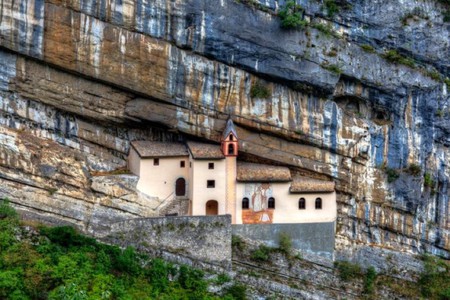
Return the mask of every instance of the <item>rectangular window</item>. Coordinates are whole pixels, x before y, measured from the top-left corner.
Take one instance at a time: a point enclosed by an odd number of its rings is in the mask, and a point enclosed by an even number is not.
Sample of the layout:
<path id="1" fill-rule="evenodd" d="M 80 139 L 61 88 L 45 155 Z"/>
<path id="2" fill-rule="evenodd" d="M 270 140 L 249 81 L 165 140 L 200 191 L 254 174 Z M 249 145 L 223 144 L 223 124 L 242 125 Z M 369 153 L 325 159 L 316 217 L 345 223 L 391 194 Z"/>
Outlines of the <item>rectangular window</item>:
<path id="1" fill-rule="evenodd" d="M 214 169 L 214 163 L 208 163 L 208 169 Z"/>
<path id="2" fill-rule="evenodd" d="M 180 168 L 185 168 L 185 161 L 180 161 Z"/>
<path id="3" fill-rule="evenodd" d="M 153 161 L 153 165 L 155 166 L 159 166 L 159 158 L 154 158 Z"/>
<path id="4" fill-rule="evenodd" d="M 215 188 L 215 180 L 207 180 L 207 188 Z"/>

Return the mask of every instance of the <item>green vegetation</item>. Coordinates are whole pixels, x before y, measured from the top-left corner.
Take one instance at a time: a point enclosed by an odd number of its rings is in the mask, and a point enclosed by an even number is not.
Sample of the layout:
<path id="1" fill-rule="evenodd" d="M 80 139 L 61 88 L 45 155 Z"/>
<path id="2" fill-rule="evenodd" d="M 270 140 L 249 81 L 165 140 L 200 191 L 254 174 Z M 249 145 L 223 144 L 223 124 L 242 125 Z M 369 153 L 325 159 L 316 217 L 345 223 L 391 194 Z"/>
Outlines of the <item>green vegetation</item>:
<path id="1" fill-rule="evenodd" d="M 375 49 L 370 45 L 366 44 L 363 44 L 359 46 L 366 52 L 371 53 L 375 53 Z"/>
<path id="2" fill-rule="evenodd" d="M 254 0 L 233 0 L 237 3 L 242 3 L 245 5 L 249 6 L 253 8 L 258 9 L 265 12 L 269 12 L 269 8 L 259 3 L 258 1 Z"/>
<path id="3" fill-rule="evenodd" d="M 402 64 L 412 68 L 415 68 L 415 63 L 413 59 L 406 57 L 398 53 L 395 49 L 393 49 L 386 51 L 382 56 L 382 57 L 391 62 L 397 64 Z"/>
<path id="4" fill-rule="evenodd" d="M 447 86 L 448 87 L 450 88 L 450 77 L 449 79 L 448 77 L 444 79 L 444 82 Z"/>
<path id="5" fill-rule="evenodd" d="M 253 98 L 257 98 L 266 99 L 271 97 L 271 92 L 262 82 L 258 81 L 256 81 L 252 86 L 250 92 L 250 96 Z"/>
<path id="6" fill-rule="evenodd" d="M 423 256 L 424 266 L 424 270 L 420 277 L 419 282 L 420 287 L 423 298 L 434 300 L 435 299 L 443 300 L 450 299 L 450 263 L 443 260 L 429 255 Z"/>
<path id="7" fill-rule="evenodd" d="M 377 276 L 377 275 L 376 271 L 374 267 L 370 266 L 367 270 L 364 279 L 364 294 L 368 295 L 372 295 L 374 292 L 374 286 Z"/>
<path id="8" fill-rule="evenodd" d="M 226 283 L 231 281 L 231 278 L 225 273 L 221 273 L 223 274 L 219 274 L 216 281 L 217 284 L 222 285 Z"/>
<path id="9" fill-rule="evenodd" d="M 232 235 L 232 247 L 237 250 L 242 251 L 245 249 L 245 243 L 241 237 L 237 235 Z"/>
<path id="10" fill-rule="evenodd" d="M 335 267 L 338 271 L 339 277 L 344 281 L 349 281 L 358 278 L 360 278 L 363 274 L 361 267 L 357 264 L 354 264 L 350 262 L 346 261 L 335 261 L 334 263 Z"/>
<path id="11" fill-rule="evenodd" d="M 337 65 L 335 64 L 331 64 L 327 65 L 325 64 L 320 65 L 325 69 L 336 74 L 341 74 L 342 72 L 341 68 Z"/>
<path id="12" fill-rule="evenodd" d="M 269 260 L 270 256 L 270 254 L 273 250 L 273 249 L 262 244 L 257 248 L 257 249 L 253 251 L 251 255 L 251 259 L 256 261 L 265 262 Z"/>
<path id="13" fill-rule="evenodd" d="M 287 256 L 290 256 L 292 251 L 292 241 L 291 237 L 287 234 L 283 232 L 283 233 L 280 234 L 279 239 L 279 251 L 283 253 Z"/>
<path id="14" fill-rule="evenodd" d="M 436 116 L 440 118 L 444 117 L 445 113 L 444 110 L 440 109 L 437 109 L 435 113 Z"/>
<path id="15" fill-rule="evenodd" d="M 424 186 L 427 187 L 433 188 L 435 185 L 435 183 L 433 179 L 431 174 L 429 173 L 425 173 L 424 176 Z"/>
<path id="16" fill-rule="evenodd" d="M 391 183 L 398 179 L 400 175 L 398 170 L 390 168 L 385 168 L 385 172 L 387 176 L 388 182 L 389 183 Z"/>
<path id="17" fill-rule="evenodd" d="M 307 25 L 307 21 L 303 19 L 303 15 L 304 9 L 293 0 L 288 0 L 285 4 L 280 10 L 278 14 L 281 20 L 281 27 L 287 29 L 299 29 L 303 28 Z"/>
<path id="18" fill-rule="evenodd" d="M 412 163 L 414 164 L 410 164 L 407 171 L 408 171 L 408 173 L 414 176 L 419 176 L 421 174 L 422 170 L 420 166 L 421 165 L 416 164 Z"/>
<path id="19" fill-rule="evenodd" d="M 429 71 L 426 73 L 427 75 L 428 76 L 434 80 L 439 81 L 441 80 L 441 76 L 440 73 L 434 70 L 433 71 Z"/>
<path id="20" fill-rule="evenodd" d="M 339 7 L 335 0 L 325 0 L 324 2 L 324 6 L 327 12 L 327 14 L 330 18 L 334 16 L 335 14 L 339 12 Z"/>
<path id="21" fill-rule="evenodd" d="M 203 272 L 186 266 L 177 267 L 160 259 L 150 259 L 144 255 L 138 253 L 131 247 L 125 249 L 96 242 L 94 239 L 80 235 L 71 227 L 40 228 L 40 235 L 26 238 L 15 211 L 4 201 L 0 200 L 0 299 L 137 299 L 159 299 L 163 300 L 182 299 L 245 299 L 245 288 L 240 287 L 227 290 L 220 298 L 208 292 Z M 222 276 L 221 281 L 227 280 Z"/>
<path id="22" fill-rule="evenodd" d="M 223 299 L 228 300 L 234 299 L 239 300 L 245 300 L 247 299 L 246 294 L 246 288 L 244 285 L 236 283 L 228 288 L 226 291 L 226 293 L 227 297 Z"/>
<path id="23" fill-rule="evenodd" d="M 335 34 L 330 23 L 326 25 L 322 23 L 315 23 L 310 26 L 318 30 L 326 36 L 329 37 Z"/>

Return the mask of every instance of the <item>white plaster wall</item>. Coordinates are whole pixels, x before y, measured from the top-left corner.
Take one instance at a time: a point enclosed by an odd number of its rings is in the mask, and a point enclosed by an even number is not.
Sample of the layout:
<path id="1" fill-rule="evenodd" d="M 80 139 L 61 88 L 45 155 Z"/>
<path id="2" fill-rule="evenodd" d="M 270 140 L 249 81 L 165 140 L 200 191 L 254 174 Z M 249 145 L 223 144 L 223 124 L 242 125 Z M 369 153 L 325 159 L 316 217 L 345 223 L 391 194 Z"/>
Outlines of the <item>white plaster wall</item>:
<path id="1" fill-rule="evenodd" d="M 206 202 L 209 200 L 217 200 L 219 205 L 218 210 L 218 214 L 225 214 L 226 212 L 225 208 L 226 198 L 226 168 L 225 160 L 192 160 L 193 183 L 192 214 L 195 215 L 206 215 Z M 207 180 L 215 180 L 215 188 L 207 188 Z M 215 168 L 212 170 L 208 169 L 208 163 L 213 162 Z"/>
<path id="2" fill-rule="evenodd" d="M 140 160 L 139 156 L 135 150 L 133 149 L 135 148 L 130 147 L 130 150 L 128 160 L 128 169 L 134 174 L 138 176 L 140 176 Z"/>
<path id="3" fill-rule="evenodd" d="M 302 194 L 298 193 L 294 194 L 289 193 L 290 183 L 271 183 L 273 193 L 272 194 L 275 199 L 275 208 L 273 211 L 273 223 L 307 223 L 328 222 L 332 222 L 336 220 L 337 212 L 336 196 L 335 192 L 331 193 L 306 193 Z M 242 224 L 242 198 L 247 197 L 251 202 L 251 195 L 245 195 L 245 183 L 238 183 L 236 185 L 237 189 L 236 196 L 236 224 Z M 298 200 L 303 197 L 306 201 L 306 209 L 302 210 L 298 210 Z M 322 198 L 322 210 L 315 210 L 315 199 L 319 197 Z"/>
<path id="4" fill-rule="evenodd" d="M 145 158 L 140 160 L 140 178 L 137 187 L 138 190 L 148 195 L 160 198 L 162 201 L 168 197 L 173 193 L 171 197 L 175 197 L 175 184 L 177 179 L 181 177 L 185 178 L 187 185 L 189 181 L 189 162 L 188 156 L 183 157 L 159 158 L 159 166 L 153 166 L 153 158 Z M 185 167 L 181 169 L 180 163 L 183 159 L 185 162 Z M 189 194 L 189 190 L 187 190 L 187 194 Z"/>

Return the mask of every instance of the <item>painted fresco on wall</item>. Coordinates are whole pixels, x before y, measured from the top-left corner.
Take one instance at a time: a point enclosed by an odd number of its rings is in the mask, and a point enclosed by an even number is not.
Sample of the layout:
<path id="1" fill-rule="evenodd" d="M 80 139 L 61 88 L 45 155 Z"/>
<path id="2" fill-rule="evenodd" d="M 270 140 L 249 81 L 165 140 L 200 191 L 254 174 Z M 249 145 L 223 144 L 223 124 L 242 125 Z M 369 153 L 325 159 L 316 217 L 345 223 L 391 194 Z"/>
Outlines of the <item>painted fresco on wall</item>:
<path id="1" fill-rule="evenodd" d="M 249 209 L 242 209 L 242 220 L 243 224 L 271 224 L 273 219 L 273 210 L 268 208 L 268 199 L 272 196 L 273 192 L 272 187 L 270 183 L 249 183 L 245 184 L 244 197 L 249 198 Z"/>

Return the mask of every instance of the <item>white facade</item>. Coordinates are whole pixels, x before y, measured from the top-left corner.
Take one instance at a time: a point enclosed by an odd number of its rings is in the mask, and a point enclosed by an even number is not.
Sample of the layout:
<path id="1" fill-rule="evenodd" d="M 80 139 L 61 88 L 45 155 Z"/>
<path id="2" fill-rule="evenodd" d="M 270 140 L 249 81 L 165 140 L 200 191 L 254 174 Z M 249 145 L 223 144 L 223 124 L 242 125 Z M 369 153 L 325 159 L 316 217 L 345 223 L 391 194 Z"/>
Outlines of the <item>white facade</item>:
<path id="1" fill-rule="evenodd" d="M 189 191 L 187 183 L 189 182 L 189 156 L 179 157 L 151 158 L 140 158 L 133 148 L 130 150 L 129 163 L 129 170 L 140 177 L 137 186 L 138 190 L 150 196 L 160 198 L 161 200 L 170 199 L 175 196 L 176 183 L 178 179 L 183 178 L 186 183 L 186 198 L 188 195 Z M 183 161 L 185 167 L 181 167 Z M 157 163 L 154 162 L 156 158 Z"/>
<path id="2" fill-rule="evenodd" d="M 225 159 L 213 160 L 196 160 L 191 157 L 192 167 L 190 181 L 192 186 L 190 195 L 192 202 L 192 209 L 191 211 L 192 215 L 206 215 L 206 203 L 211 200 L 217 201 L 218 205 L 218 214 L 226 214 L 225 205 L 226 188 L 225 167 Z M 208 181 L 213 182 L 215 187 L 208 187 Z M 209 168 L 212 163 L 213 169 Z"/>
<path id="3" fill-rule="evenodd" d="M 336 220 L 337 209 L 335 192 L 329 193 L 290 193 L 289 190 L 291 183 L 287 182 L 261 183 L 250 183 L 238 182 L 236 186 L 237 191 L 236 210 L 236 224 L 275 223 L 279 224 L 284 223 L 311 223 L 332 222 Z M 246 220 L 243 211 L 254 215 L 260 212 L 258 218 L 260 219 L 254 221 Z M 249 200 L 249 209 L 242 209 L 242 202 L 245 197 Z M 269 198 L 274 198 L 275 208 L 273 209 L 267 207 Z M 305 209 L 299 209 L 299 199 L 305 198 Z M 315 209 L 315 203 L 317 198 L 321 198 L 321 209 Z M 259 189 L 264 185 L 268 187 L 267 189 Z M 254 206 L 252 199 L 256 202 Z"/>

